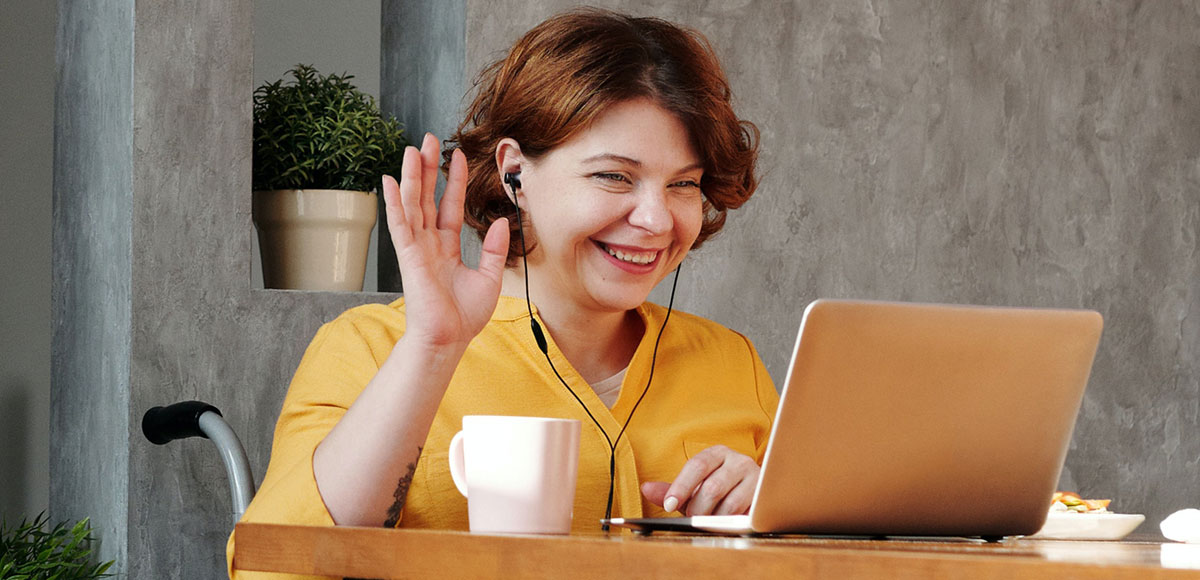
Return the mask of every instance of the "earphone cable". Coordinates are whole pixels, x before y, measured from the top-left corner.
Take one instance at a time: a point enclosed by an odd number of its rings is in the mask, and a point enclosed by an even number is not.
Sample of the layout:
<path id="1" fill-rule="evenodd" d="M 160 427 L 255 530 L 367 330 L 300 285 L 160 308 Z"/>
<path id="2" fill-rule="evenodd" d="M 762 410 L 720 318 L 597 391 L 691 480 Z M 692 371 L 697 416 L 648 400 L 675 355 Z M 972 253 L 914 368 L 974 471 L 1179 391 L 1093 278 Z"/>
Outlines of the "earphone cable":
<path id="1" fill-rule="evenodd" d="M 652 358 L 650 371 L 646 386 L 631 410 L 615 441 L 611 443 L 610 466 L 610 484 L 609 495 L 605 518 L 606 520 L 611 518 L 612 504 L 615 485 L 615 449 L 631 421 L 636 411 L 645 397 L 653 381 L 655 366 L 659 344 L 672 312 L 675 293 L 682 264 L 682 261 L 676 268 L 667 312 L 662 325 L 656 338 Z M 604 531 L 608 530 L 609 526 L 606 522 L 602 527 Z"/>
<path id="2" fill-rule="evenodd" d="M 517 218 L 522 247 L 523 270 L 527 308 L 530 316 L 531 326 L 536 340 L 547 361 L 558 380 L 564 385 L 584 410 L 597 428 L 605 438 L 611 450 L 616 449 L 613 441 L 588 408 L 560 375 L 548 354 L 548 346 L 540 327 L 533 315 L 529 292 L 528 271 L 526 257 L 526 247 L 520 208 L 517 208 Z"/>
<path id="3" fill-rule="evenodd" d="M 515 186 L 510 183 L 513 195 L 521 241 L 525 294 L 532 332 L 539 347 L 556 377 L 568 392 L 572 395 L 604 437 L 610 449 L 610 460 L 609 464 L 610 482 L 604 520 L 611 519 L 615 488 L 615 457 L 616 447 L 652 384 L 659 345 L 672 311 L 681 265 L 676 267 L 667 312 L 655 341 L 652 357 L 650 373 L 646 385 L 623 425 L 615 442 L 594 416 L 588 407 L 568 384 L 557 370 L 548 353 L 548 344 L 540 326 L 533 314 L 529 291 L 529 282 L 526 245 L 520 207 L 516 203 L 516 195 Z M 602 526 L 603 531 L 609 531 L 607 520 Z"/>
<path id="4" fill-rule="evenodd" d="M 655 345 L 652 355 L 651 367 L 647 385 L 631 410 L 629 418 L 631 419 L 648 392 L 649 387 L 653 380 L 659 343 L 661 339 L 673 310 L 673 304 L 675 297 L 675 293 L 682 265 L 682 261 L 676 268 L 667 310 L 663 323 L 656 338 Z M 613 445 L 619 444 L 619 442 L 629 424 L 628 419 L 618 435 Z"/>

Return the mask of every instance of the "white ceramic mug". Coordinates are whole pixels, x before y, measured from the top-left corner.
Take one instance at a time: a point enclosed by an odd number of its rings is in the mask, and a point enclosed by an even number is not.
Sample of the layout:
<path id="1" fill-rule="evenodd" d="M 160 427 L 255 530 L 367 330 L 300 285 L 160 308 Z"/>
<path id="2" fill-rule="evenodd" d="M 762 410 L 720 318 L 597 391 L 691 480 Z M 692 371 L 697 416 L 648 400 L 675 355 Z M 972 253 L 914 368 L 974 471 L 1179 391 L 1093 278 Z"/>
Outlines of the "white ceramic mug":
<path id="1" fill-rule="evenodd" d="M 458 489 L 468 500 L 469 525 L 472 532 L 495 533 L 540 533 L 567 534 L 570 530 L 576 483 L 581 425 L 579 420 L 549 418 L 477 415 L 462 417 L 463 429 L 454 436 L 449 446 L 449 463 L 451 475 Z"/>

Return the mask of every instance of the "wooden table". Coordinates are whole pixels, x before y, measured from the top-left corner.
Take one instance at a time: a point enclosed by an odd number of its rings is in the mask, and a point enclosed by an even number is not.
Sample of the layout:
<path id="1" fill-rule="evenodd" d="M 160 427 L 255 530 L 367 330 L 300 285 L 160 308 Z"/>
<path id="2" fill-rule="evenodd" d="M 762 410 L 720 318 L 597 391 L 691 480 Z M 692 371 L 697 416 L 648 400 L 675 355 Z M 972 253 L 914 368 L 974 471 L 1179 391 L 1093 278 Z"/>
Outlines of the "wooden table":
<path id="1" fill-rule="evenodd" d="M 1049 578 L 1098 579 L 1200 579 L 1200 545 L 1164 544 L 1155 541 L 1091 542 L 1015 539 L 993 545 L 970 542 L 785 538 L 746 538 L 657 534 L 643 537 L 624 533 L 560 536 L 524 536 L 474 535 L 462 532 L 343 527 L 320 527 L 238 523 L 234 565 L 237 569 L 362 578 L 503 578 L 507 579 L 612 578 L 625 574 L 630 578 L 782 578 L 811 579 L 904 578 L 1036 579 Z"/>

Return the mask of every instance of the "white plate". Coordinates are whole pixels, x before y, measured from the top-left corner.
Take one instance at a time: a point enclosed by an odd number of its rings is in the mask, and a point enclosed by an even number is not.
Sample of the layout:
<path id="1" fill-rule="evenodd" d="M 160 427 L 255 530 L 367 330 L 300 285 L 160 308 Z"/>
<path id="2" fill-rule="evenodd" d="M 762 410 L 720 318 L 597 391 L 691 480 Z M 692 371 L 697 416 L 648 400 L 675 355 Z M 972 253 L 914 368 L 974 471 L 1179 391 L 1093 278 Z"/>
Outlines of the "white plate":
<path id="1" fill-rule="evenodd" d="M 1028 537 L 1042 539 L 1105 540 L 1119 540 L 1135 530 L 1145 519 L 1145 515 L 1137 514 L 1051 512 L 1041 531 Z"/>

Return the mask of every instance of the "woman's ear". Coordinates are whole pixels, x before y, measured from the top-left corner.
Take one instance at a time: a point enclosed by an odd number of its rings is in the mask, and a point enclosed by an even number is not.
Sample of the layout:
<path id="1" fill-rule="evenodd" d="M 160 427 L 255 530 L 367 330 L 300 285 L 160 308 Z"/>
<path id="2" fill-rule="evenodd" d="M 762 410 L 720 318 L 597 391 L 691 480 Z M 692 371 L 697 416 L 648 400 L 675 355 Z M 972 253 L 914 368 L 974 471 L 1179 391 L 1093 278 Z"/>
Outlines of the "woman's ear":
<path id="1" fill-rule="evenodd" d="M 497 170 L 497 176 L 506 192 L 515 205 L 519 204 L 516 200 L 520 190 L 519 180 L 514 184 L 510 185 L 511 179 L 505 180 L 505 174 L 520 174 L 524 160 L 519 143 L 514 139 L 506 137 L 500 140 L 497 145 L 495 154 Z"/>

